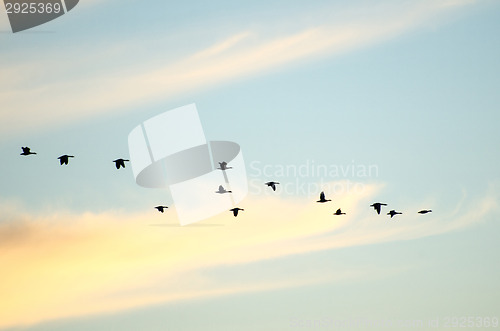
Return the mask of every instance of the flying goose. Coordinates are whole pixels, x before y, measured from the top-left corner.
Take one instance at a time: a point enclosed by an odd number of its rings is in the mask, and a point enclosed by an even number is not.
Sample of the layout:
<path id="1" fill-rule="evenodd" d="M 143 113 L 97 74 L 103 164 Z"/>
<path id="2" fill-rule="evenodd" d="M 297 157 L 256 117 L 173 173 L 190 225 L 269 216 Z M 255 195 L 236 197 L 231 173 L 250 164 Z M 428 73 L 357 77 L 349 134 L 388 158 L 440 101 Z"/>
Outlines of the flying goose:
<path id="1" fill-rule="evenodd" d="M 324 203 L 332 200 L 328 199 L 325 199 L 325 195 L 323 191 L 320 194 L 320 200 L 319 200 L 315 202 Z"/>
<path id="2" fill-rule="evenodd" d="M 220 168 L 217 168 L 221 170 L 232 169 L 232 167 L 227 167 L 227 162 L 223 161 L 224 162 L 219 162 Z"/>
<path id="3" fill-rule="evenodd" d="M 160 206 L 162 205 L 154 207 L 155 208 L 159 211 L 159 212 L 164 213 L 164 209 L 168 208 L 168 206 Z"/>
<path id="4" fill-rule="evenodd" d="M 215 193 L 223 194 L 226 193 L 232 193 L 232 191 L 226 191 L 222 185 L 220 185 L 217 192 L 216 190 Z"/>
<path id="5" fill-rule="evenodd" d="M 21 147 L 23 151 L 20 155 L 27 156 L 32 154 L 36 154 L 38 153 L 32 152 L 31 152 L 29 147 Z"/>
<path id="6" fill-rule="evenodd" d="M 124 159 L 120 158 L 113 161 L 114 163 L 115 161 L 115 165 L 117 169 L 121 169 L 119 168 L 121 167 L 125 168 L 125 162 L 127 162 L 130 160 L 126 160 Z"/>
<path id="7" fill-rule="evenodd" d="M 264 184 L 272 188 L 274 192 L 275 190 L 276 192 L 276 185 L 281 183 L 278 182 L 270 181 L 271 182 L 267 182 Z"/>
<path id="8" fill-rule="evenodd" d="M 68 155 L 63 155 L 57 158 L 60 160 L 60 165 L 67 165 L 68 163 L 68 158 L 74 158 L 74 156 Z"/>
<path id="9" fill-rule="evenodd" d="M 343 213 L 340 208 L 338 209 L 337 210 L 334 214 L 335 215 L 344 215 L 347 213 Z"/>
<path id="10" fill-rule="evenodd" d="M 239 210 L 244 211 L 244 209 L 238 208 L 234 208 L 229 210 L 232 211 L 235 218 L 236 216 L 237 218 L 238 212 Z"/>
<path id="11" fill-rule="evenodd" d="M 381 206 L 386 206 L 388 205 L 384 203 L 380 203 L 376 202 L 378 203 L 373 203 L 373 204 L 369 206 L 372 207 L 377 211 L 377 214 L 380 214 L 381 210 Z"/>
<path id="12" fill-rule="evenodd" d="M 399 214 L 403 214 L 400 212 L 398 212 L 394 210 L 392 210 L 388 213 L 386 214 L 391 216 L 391 218 L 396 215 Z"/>

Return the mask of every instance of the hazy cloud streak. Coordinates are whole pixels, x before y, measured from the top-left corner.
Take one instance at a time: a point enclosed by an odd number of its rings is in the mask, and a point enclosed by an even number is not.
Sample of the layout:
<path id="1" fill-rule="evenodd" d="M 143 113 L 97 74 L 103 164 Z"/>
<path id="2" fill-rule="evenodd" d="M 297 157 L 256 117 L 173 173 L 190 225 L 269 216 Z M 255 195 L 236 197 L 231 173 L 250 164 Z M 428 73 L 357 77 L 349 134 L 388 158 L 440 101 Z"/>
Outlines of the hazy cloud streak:
<path id="1" fill-rule="evenodd" d="M 2 270 L 0 277 L 0 292 L 7 300 L 0 304 L 0 327 L 29 324 L 51 319 L 109 312 L 140 307 L 157 303 L 190 298 L 238 293 L 248 290 L 267 290 L 359 276 L 356 270 L 334 270 L 319 277 L 306 273 L 289 279 L 308 279 L 306 283 L 299 281 L 283 282 L 279 279 L 248 279 L 234 283 L 204 277 L 204 269 L 221 266 L 228 267 L 309 252 L 399 240 L 407 240 L 446 232 L 462 228 L 481 220 L 498 210 L 494 192 L 484 199 L 470 203 L 473 209 L 460 208 L 460 217 L 453 210 L 447 214 L 440 212 L 423 216 L 408 208 L 408 212 L 392 220 L 385 215 L 377 215 L 368 206 L 379 190 L 378 186 L 367 186 L 361 194 L 348 194 L 336 197 L 332 205 L 300 200 L 285 200 L 278 197 L 249 198 L 242 204 L 246 211 L 236 219 L 228 212 L 204 222 L 222 226 L 147 226 L 153 224 L 165 224 L 165 215 L 152 213 L 126 216 L 114 213 L 73 215 L 63 214 L 36 217 L 25 214 L 0 223 L 0 263 Z M 338 205 L 348 214 L 341 217 L 331 215 Z"/>
<path id="2" fill-rule="evenodd" d="M 326 16 L 301 31 L 275 34 L 269 26 L 267 30 L 239 32 L 214 45 L 172 61 L 162 60 L 162 48 L 147 58 L 140 59 L 133 67 L 120 70 L 112 66 L 108 68 L 98 65 L 93 68 L 83 59 L 76 58 L 70 68 L 87 68 L 84 72 L 73 75 L 58 75 L 48 71 L 54 68 L 62 72 L 69 64 L 54 63 L 54 56 L 46 56 L 47 60 L 39 60 L 35 69 L 32 64 L 18 65 L 15 72 L 7 66 L 0 67 L 0 100 L 4 110 L 0 112 L 3 133 L 8 134 L 21 129 L 30 129 L 56 125 L 94 116 L 107 112 L 117 112 L 126 107 L 138 107 L 147 103 L 164 100 L 190 91 L 208 88 L 234 80 L 271 72 L 300 61 L 339 54 L 393 38 L 425 24 L 437 15 L 463 5 L 470 1 L 428 1 L 402 5 L 371 6 L 350 12 L 351 18 L 332 25 Z M 92 56 L 96 64 L 110 57 L 107 45 L 101 45 Z M 167 45 L 163 47 L 177 48 L 177 45 Z M 33 72 L 38 79 L 33 81 Z"/>

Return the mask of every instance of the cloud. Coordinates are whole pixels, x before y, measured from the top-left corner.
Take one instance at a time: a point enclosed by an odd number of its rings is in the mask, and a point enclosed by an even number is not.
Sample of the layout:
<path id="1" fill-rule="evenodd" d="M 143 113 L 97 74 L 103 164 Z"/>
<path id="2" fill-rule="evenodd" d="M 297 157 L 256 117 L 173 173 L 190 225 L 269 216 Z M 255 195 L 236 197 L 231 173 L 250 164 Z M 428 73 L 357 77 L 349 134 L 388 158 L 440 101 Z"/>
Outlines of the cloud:
<path id="1" fill-rule="evenodd" d="M 15 72 L 12 68 L 12 61 L 0 68 L 0 100 L 4 110 L 0 113 L 1 133 L 10 134 L 16 131 L 48 127 L 100 115 L 104 112 L 119 112 L 126 108 L 137 107 L 151 102 L 167 100 L 187 92 L 210 88 L 236 80 L 280 70 L 287 66 L 327 56 L 336 55 L 388 40 L 418 27 L 424 26 L 436 16 L 469 3 L 469 1 L 425 1 L 401 5 L 390 2 L 374 5 L 365 5 L 360 8 L 346 10 L 346 16 L 332 22 L 332 15 L 323 14 L 331 12 L 328 8 L 314 15 L 319 18 L 299 28 L 280 22 L 271 22 L 257 29 L 250 30 L 235 26 L 237 33 L 201 50 L 180 55 L 177 59 L 166 58 L 172 49 L 183 49 L 178 43 L 159 37 L 149 46 L 142 41 L 116 43 L 110 51 L 109 45 L 100 45 L 84 58 L 77 55 L 89 51 L 80 49 L 58 50 L 57 57 L 52 53 L 42 54 L 34 64 L 30 57 L 17 57 L 15 53 L 9 55 L 14 60 Z M 137 57 L 134 50 L 155 47 L 155 53 L 141 54 Z M 60 61 L 61 56 L 73 59 L 70 63 Z M 275 25 L 288 27 L 273 30 Z M 116 49 L 126 49 L 117 55 Z M 295 21 L 292 17 L 285 22 Z M 123 57 L 130 59 L 124 62 Z"/>
<path id="2" fill-rule="evenodd" d="M 466 227 L 498 210 L 495 188 L 486 198 L 471 203 L 473 210 L 461 205 L 459 209 L 446 213 L 440 210 L 425 216 L 416 214 L 417 208 L 408 208 L 408 212 L 392 220 L 385 215 L 377 215 L 367 206 L 379 192 L 381 186 L 368 184 L 362 192 L 337 195 L 332 203 L 320 204 L 302 199 L 285 199 L 278 197 L 249 197 L 240 205 L 246 209 L 235 219 L 230 212 L 191 226 L 181 227 L 173 222 L 173 207 L 166 214 L 152 213 L 127 215 L 111 211 L 99 214 L 87 213 L 77 215 L 62 213 L 40 216 L 21 214 L 16 217 L 12 215 L 0 222 L 0 292 L 5 299 L 0 304 L 0 328 L 38 323 L 47 320 L 111 312 L 140 307 L 164 302 L 239 293 L 246 291 L 262 291 L 360 277 L 367 274 L 366 270 L 331 270 L 325 273 L 311 273 L 307 270 L 301 270 L 299 275 L 278 275 L 255 278 L 235 277 L 230 281 L 207 276 L 205 270 L 222 267 L 229 268 L 266 260 L 331 249 L 399 240 L 407 240 L 447 232 Z M 339 206 L 348 213 L 344 217 L 333 216 L 332 212 Z M 381 270 L 370 270 L 373 275 Z"/>

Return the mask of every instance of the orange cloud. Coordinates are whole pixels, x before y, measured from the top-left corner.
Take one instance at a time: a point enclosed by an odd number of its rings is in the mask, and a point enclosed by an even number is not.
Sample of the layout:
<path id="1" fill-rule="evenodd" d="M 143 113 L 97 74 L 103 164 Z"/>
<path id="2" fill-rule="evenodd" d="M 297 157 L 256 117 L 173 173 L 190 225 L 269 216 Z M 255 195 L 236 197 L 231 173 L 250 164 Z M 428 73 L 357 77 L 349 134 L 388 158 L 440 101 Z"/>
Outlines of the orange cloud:
<path id="1" fill-rule="evenodd" d="M 367 207 L 381 186 L 367 185 L 362 192 L 335 196 L 331 203 L 319 204 L 309 199 L 284 199 L 277 197 L 249 198 L 240 206 L 246 209 L 235 219 L 230 212 L 197 224 L 181 227 L 171 221 L 173 210 L 169 210 L 167 215 L 153 213 L 130 215 L 114 213 L 72 215 L 64 214 L 35 217 L 21 214 L 20 221 L 1 222 L 0 229 L 0 292 L 3 298 L 10 298 L 0 302 L 0 328 L 37 323 L 45 320 L 122 310 L 168 301 L 301 285 L 329 280 L 333 275 L 299 277 L 309 280 L 305 283 L 297 278 L 287 281 L 269 279 L 251 280 L 243 284 L 222 282 L 204 277 L 202 271 L 207 268 L 243 264 L 302 253 L 358 245 L 363 245 L 386 241 L 411 239 L 461 228 L 497 209 L 495 199 L 489 198 L 475 205 L 474 213 L 465 213 L 460 217 L 454 214 L 425 217 L 415 214 L 405 214 L 397 220 L 389 221 L 386 215 L 377 215 Z M 333 211 L 340 206 L 348 215 L 332 216 Z"/>

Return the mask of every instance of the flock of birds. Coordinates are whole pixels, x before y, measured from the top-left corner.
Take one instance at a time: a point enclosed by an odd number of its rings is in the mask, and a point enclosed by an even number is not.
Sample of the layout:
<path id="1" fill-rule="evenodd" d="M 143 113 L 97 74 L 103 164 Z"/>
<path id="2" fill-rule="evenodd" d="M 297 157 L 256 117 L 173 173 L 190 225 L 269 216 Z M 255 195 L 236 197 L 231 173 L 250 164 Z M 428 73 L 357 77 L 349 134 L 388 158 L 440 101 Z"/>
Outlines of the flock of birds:
<path id="1" fill-rule="evenodd" d="M 129 160 L 120 158 L 113 161 L 117 169 L 125 168 L 125 162 L 129 162 Z M 68 165 L 69 158 L 74 158 L 74 156 L 65 154 L 58 157 L 61 165 Z M 377 202 L 370 205 L 380 216 L 382 206 L 388 206 L 384 203 Z M 19 155 L 26 156 L 33 155 L 38 153 L 31 152 L 30 147 L 21 147 L 23 152 Z M 319 203 L 323 203 L 330 202 L 332 199 L 326 199 L 324 192 L 321 192 L 319 198 L 320 199 L 315 202 Z M 224 171 L 233 168 L 227 166 L 227 162 L 219 162 L 220 167 L 216 169 Z M 218 194 L 232 193 L 232 191 L 228 191 L 220 184 L 218 190 L 214 192 Z M 276 185 L 280 184 L 279 182 L 269 181 L 264 184 L 276 191 Z M 232 212 L 234 217 L 238 216 L 239 211 L 244 211 L 244 209 L 236 207 L 228 210 Z M 153 207 L 162 213 L 169 207 L 167 206 L 160 205 L 155 207 Z M 395 210 L 391 210 L 387 214 L 392 218 L 396 215 L 403 213 Z M 346 215 L 346 213 L 342 212 L 340 208 L 333 213 L 333 215 Z M 419 214 L 426 214 L 433 211 L 428 209 L 418 211 Z"/>
<path id="2" fill-rule="evenodd" d="M 74 156 L 65 154 L 60 156 L 56 159 L 60 159 L 60 165 L 68 165 L 69 159 L 70 158 L 74 158 Z M 120 158 L 113 161 L 114 162 L 117 169 L 120 169 L 121 167 L 125 168 L 125 162 L 126 162 L 130 161 L 128 160 Z M 28 147 L 21 147 L 21 148 L 23 152 L 19 155 L 26 156 L 37 154 L 36 152 L 31 152 L 31 149 Z"/>
<path id="3" fill-rule="evenodd" d="M 376 202 L 369 206 L 374 208 L 376 212 L 380 215 L 382 206 L 387 206 L 387 204 L 385 203 Z M 319 198 L 320 199 L 315 202 L 320 203 L 325 203 L 333 200 L 330 199 L 326 199 L 325 193 L 321 191 Z M 276 185 L 280 184 L 279 182 L 269 181 L 264 184 L 276 191 Z M 223 194 L 228 193 L 232 193 L 232 191 L 228 191 L 220 184 L 218 190 L 214 193 Z M 227 167 L 227 162 L 219 162 L 220 168 L 216 168 L 224 171 L 228 169 L 232 169 L 232 167 Z M 239 211 L 245 211 L 241 208 L 237 207 L 229 210 L 229 211 L 233 212 L 233 216 L 237 218 Z M 395 210 L 391 210 L 387 214 L 392 218 L 396 215 L 403 213 Z M 335 215 L 346 215 L 346 213 L 342 212 L 341 207 L 332 214 Z M 167 206 L 157 206 L 155 207 L 159 212 L 163 213 Z M 419 214 L 426 214 L 433 211 L 428 209 L 418 211 Z"/>
<path id="4" fill-rule="evenodd" d="M 385 203 L 376 202 L 376 203 L 371 204 L 370 207 L 373 207 L 376 212 L 380 215 L 382 206 L 387 206 L 387 204 Z M 325 196 L 324 192 L 320 192 L 320 199 L 315 202 L 322 203 L 323 203 L 331 201 L 330 199 L 326 199 Z M 395 215 L 402 214 L 402 212 L 399 212 L 395 210 L 390 210 L 390 212 L 386 214 L 391 216 L 389 217 L 393 218 Z M 336 215 L 344 215 L 347 213 L 342 212 L 340 208 L 338 209 L 337 209 L 335 213 L 332 214 Z M 427 210 L 428 209 L 424 210 L 421 210 L 417 213 L 421 214 L 425 214 L 433 211 L 429 209 Z"/>

